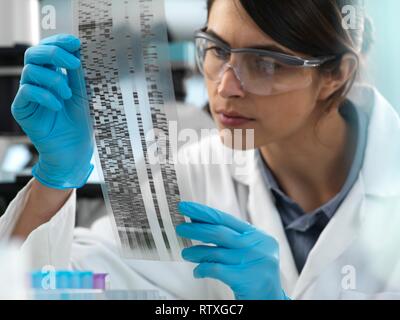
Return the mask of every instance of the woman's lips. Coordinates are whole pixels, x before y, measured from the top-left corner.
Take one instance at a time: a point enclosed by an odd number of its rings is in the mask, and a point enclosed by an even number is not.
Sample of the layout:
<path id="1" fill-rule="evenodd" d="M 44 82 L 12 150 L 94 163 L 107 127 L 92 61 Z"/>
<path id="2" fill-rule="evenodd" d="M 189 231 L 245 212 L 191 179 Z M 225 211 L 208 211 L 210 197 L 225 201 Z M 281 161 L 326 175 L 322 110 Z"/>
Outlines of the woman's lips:
<path id="1" fill-rule="evenodd" d="M 218 118 L 221 124 L 228 127 L 237 127 L 248 123 L 252 121 L 254 121 L 254 119 L 252 119 L 241 116 L 229 114 L 226 114 L 222 112 L 223 113 L 218 113 Z"/>

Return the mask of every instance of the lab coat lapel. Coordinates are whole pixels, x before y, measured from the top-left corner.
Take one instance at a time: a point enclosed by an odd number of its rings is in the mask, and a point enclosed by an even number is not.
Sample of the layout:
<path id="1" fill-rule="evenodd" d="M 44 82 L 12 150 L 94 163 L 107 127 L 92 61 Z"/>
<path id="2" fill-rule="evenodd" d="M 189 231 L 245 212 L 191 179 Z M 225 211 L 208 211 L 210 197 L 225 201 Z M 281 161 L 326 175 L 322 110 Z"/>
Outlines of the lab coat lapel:
<path id="1" fill-rule="evenodd" d="M 251 223 L 263 230 L 278 241 L 280 248 L 280 261 L 282 284 L 287 294 L 290 296 L 298 278 L 298 273 L 284 229 L 278 212 L 274 204 L 272 196 L 262 179 L 261 173 L 258 167 L 254 165 L 254 170 L 250 173 L 249 186 L 249 192 L 248 207 Z"/>
<path id="2" fill-rule="evenodd" d="M 318 240 L 310 252 L 295 288 L 293 292 L 293 297 L 297 298 L 303 293 L 319 274 L 320 274 L 336 259 L 343 253 L 359 234 L 364 216 L 364 208 L 365 200 L 363 178 L 360 176 L 347 197 L 321 234 Z"/>

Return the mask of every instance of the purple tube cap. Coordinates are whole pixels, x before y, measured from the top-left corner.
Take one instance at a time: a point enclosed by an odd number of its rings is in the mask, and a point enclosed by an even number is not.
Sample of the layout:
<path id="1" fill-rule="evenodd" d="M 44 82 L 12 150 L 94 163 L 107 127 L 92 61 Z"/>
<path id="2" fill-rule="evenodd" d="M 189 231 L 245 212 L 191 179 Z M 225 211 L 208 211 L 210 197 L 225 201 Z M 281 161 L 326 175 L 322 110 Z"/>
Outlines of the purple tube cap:
<path id="1" fill-rule="evenodd" d="M 106 277 L 109 275 L 106 273 L 96 273 L 94 274 L 93 275 L 93 289 L 97 289 L 104 290 L 106 289 Z"/>

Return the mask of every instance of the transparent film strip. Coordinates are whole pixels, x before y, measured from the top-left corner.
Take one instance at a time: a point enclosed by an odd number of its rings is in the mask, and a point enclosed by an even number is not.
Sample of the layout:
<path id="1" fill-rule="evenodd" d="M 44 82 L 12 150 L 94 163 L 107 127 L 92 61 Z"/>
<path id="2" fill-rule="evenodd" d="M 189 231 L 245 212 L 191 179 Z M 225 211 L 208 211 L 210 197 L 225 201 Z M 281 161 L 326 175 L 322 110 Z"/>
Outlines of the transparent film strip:
<path id="1" fill-rule="evenodd" d="M 103 183 L 102 187 L 105 200 L 124 257 L 136 259 L 174 261 L 181 260 L 180 255 L 181 249 L 191 245 L 191 241 L 176 236 L 175 227 L 186 219 L 177 212 L 177 205 L 180 199 L 180 188 L 186 181 L 176 172 L 175 163 L 176 156 L 170 136 L 169 124 L 174 123 L 177 127 L 177 114 L 169 58 L 166 25 L 164 14 L 164 1 L 158 0 L 74 0 L 73 4 L 75 32 L 82 41 L 81 56 L 97 150 L 97 164 L 101 167 Z"/>

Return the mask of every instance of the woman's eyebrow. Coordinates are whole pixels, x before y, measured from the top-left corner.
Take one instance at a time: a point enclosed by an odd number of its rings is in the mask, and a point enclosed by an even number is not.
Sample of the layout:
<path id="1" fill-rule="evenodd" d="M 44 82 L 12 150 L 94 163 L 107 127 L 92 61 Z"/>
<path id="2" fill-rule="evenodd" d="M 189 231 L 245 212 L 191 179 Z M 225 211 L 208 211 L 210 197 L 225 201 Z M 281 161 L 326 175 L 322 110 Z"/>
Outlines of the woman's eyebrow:
<path id="1" fill-rule="evenodd" d="M 273 44 L 265 45 L 261 45 L 257 44 L 259 45 L 250 46 L 246 46 L 246 48 L 257 49 L 261 50 L 272 51 L 288 55 L 291 55 L 291 53 L 286 51 L 279 47 Z M 209 28 L 208 28 L 204 31 L 216 38 L 220 41 L 229 46 L 230 46 L 228 42 L 226 41 L 221 37 L 213 30 Z"/>
<path id="2" fill-rule="evenodd" d="M 229 46 L 230 46 L 228 42 L 226 41 L 221 37 L 213 30 L 208 28 L 207 29 L 206 27 L 205 32 L 209 34 L 223 43 Z"/>

